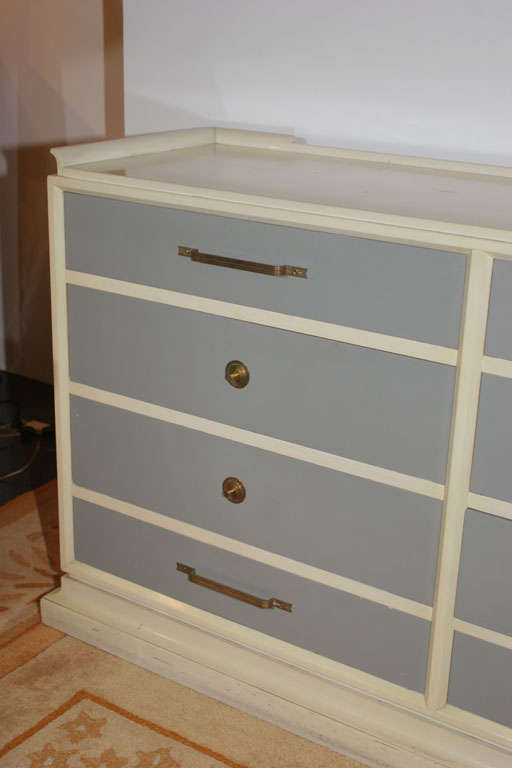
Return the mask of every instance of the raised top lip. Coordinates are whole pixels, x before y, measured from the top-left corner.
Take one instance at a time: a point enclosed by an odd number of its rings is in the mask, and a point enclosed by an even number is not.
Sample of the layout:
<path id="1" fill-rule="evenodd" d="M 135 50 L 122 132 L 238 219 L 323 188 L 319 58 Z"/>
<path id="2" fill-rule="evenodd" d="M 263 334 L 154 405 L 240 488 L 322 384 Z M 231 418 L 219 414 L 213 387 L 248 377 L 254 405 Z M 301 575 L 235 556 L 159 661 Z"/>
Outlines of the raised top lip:
<path id="1" fill-rule="evenodd" d="M 446 160 L 424 157 L 310 145 L 290 134 L 231 129 L 210 126 L 136 135 L 113 140 L 101 140 L 68 146 L 55 147 L 50 150 L 57 160 L 58 172 L 61 176 L 64 168 L 110 160 L 135 157 L 212 144 L 260 149 L 271 151 L 337 158 L 372 164 L 380 164 L 411 169 L 426 170 L 506 180 L 512 180 L 512 167 Z"/>

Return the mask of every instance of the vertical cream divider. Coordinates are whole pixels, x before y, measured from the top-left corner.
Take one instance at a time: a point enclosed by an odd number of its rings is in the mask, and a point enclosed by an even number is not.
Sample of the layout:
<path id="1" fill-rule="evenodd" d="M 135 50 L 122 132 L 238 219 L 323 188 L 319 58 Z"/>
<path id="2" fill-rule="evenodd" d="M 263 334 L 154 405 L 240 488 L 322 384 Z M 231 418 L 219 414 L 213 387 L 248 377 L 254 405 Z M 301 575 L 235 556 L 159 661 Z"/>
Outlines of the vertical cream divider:
<path id="1" fill-rule="evenodd" d="M 68 571 L 68 564 L 74 560 L 74 551 L 72 495 L 71 444 L 69 393 L 69 368 L 65 255 L 64 206 L 64 193 L 55 177 L 49 177 L 48 184 L 49 228 L 52 323 L 56 428 L 60 546 L 61 568 Z"/>
<path id="2" fill-rule="evenodd" d="M 426 701 L 429 708 L 438 709 L 446 704 L 448 690 L 454 627 L 454 610 L 465 513 L 468 501 L 473 450 L 476 427 L 481 376 L 491 284 L 493 259 L 488 253 L 474 250 L 469 254 L 467 268 L 455 389 L 439 551 L 426 687 Z"/>

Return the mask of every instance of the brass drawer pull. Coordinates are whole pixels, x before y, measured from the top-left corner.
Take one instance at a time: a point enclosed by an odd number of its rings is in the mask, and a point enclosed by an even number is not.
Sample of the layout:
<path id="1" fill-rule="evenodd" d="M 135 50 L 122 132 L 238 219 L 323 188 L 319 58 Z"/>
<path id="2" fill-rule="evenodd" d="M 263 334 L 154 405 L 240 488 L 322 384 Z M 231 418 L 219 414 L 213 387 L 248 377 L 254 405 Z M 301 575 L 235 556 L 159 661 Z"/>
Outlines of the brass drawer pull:
<path id="1" fill-rule="evenodd" d="M 196 574 L 195 568 L 177 562 L 177 570 L 188 575 L 188 580 L 193 583 L 211 590 L 228 596 L 262 609 L 267 609 L 278 608 L 288 612 L 292 612 L 292 604 L 276 598 L 272 598 L 264 599 L 219 583 Z"/>
<path id="2" fill-rule="evenodd" d="M 238 478 L 232 477 L 228 477 L 223 481 L 222 488 L 223 496 L 231 502 L 236 504 L 243 502 L 246 497 L 246 490 L 244 485 Z"/>
<path id="3" fill-rule="evenodd" d="M 307 268 L 296 267 L 287 265 L 275 266 L 237 259 L 202 253 L 196 249 L 184 246 L 178 246 L 178 254 L 182 256 L 189 257 L 193 261 L 252 272 L 278 277 L 283 276 L 290 276 L 294 277 L 307 278 Z"/>
<path id="4" fill-rule="evenodd" d="M 246 387 L 250 378 L 249 372 L 245 364 L 237 360 L 233 360 L 228 362 L 225 369 L 225 378 L 232 387 L 240 389 Z"/>

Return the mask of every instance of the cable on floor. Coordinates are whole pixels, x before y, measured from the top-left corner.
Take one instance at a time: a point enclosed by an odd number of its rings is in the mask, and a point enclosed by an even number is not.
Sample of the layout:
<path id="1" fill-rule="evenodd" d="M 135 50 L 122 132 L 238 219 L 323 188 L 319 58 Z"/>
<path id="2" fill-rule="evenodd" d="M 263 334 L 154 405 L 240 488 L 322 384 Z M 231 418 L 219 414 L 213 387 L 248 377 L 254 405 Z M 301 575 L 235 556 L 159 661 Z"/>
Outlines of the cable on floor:
<path id="1" fill-rule="evenodd" d="M 24 472 L 32 465 L 38 454 L 40 449 L 41 441 L 42 440 L 38 439 L 34 450 L 31 456 L 26 463 L 17 469 L 0 477 L 0 481 L 4 481 L 20 474 Z"/>

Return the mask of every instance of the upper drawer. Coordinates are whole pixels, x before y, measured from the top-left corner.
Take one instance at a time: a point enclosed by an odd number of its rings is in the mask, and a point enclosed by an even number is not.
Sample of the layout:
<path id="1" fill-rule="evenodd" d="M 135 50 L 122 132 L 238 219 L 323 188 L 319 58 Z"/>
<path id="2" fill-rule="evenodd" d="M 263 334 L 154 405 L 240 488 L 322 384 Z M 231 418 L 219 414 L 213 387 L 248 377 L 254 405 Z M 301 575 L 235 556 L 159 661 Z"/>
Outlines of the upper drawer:
<path id="1" fill-rule="evenodd" d="M 465 269 L 465 255 L 421 248 L 197 213 L 65 192 L 67 268 L 118 279 L 313 319 L 451 347 L 458 347 L 459 324 Z M 178 246 L 187 246 L 215 255 L 278 265 L 287 264 L 308 268 L 308 279 L 278 278 L 198 263 L 178 255 Z"/>
<path id="2" fill-rule="evenodd" d="M 69 285 L 70 373 L 74 381 L 284 440 L 443 483 L 444 479 L 455 368 L 277 329 Z M 223 378 L 227 362 L 241 360 L 249 369 L 250 381 L 244 389 L 235 389 Z"/>
<path id="3" fill-rule="evenodd" d="M 512 262 L 496 260 L 493 267 L 493 275 L 488 320 L 486 347 L 486 354 L 491 356 L 504 358 L 512 360 Z"/>

